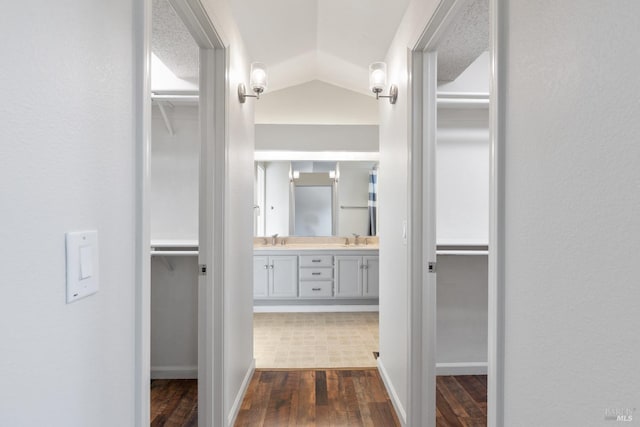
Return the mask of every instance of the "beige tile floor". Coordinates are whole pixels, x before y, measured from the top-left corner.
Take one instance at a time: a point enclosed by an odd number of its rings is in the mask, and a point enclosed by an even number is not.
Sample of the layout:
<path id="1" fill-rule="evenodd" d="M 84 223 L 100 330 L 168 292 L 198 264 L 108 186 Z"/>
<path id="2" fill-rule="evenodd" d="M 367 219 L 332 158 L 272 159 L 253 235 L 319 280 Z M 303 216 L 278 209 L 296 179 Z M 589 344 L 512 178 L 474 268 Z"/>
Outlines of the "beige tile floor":
<path id="1" fill-rule="evenodd" d="M 254 313 L 254 354 L 257 368 L 310 368 L 375 367 L 377 363 L 372 353 L 379 350 L 378 312 L 349 312 L 347 313 Z"/>

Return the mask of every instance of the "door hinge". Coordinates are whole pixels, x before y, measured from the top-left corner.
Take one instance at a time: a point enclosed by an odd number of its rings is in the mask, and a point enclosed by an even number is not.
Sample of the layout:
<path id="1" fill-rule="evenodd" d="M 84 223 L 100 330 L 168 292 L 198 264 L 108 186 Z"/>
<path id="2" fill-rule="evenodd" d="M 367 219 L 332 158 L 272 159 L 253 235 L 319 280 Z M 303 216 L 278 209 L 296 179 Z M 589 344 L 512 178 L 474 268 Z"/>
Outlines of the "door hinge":
<path id="1" fill-rule="evenodd" d="M 207 272 L 207 268 L 206 264 L 200 264 L 199 267 L 198 272 L 199 270 L 199 275 L 204 276 L 206 276 Z"/>
<path id="2" fill-rule="evenodd" d="M 436 273 L 436 269 L 437 263 L 435 262 L 429 262 L 428 265 L 428 272 L 431 273 Z"/>

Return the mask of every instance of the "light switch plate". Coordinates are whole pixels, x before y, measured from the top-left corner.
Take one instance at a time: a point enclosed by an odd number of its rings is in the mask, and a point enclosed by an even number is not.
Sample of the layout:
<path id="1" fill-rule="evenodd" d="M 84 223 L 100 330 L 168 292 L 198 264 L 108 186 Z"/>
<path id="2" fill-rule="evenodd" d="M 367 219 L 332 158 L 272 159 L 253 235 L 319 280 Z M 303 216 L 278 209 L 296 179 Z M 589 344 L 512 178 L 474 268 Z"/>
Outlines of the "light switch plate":
<path id="1" fill-rule="evenodd" d="M 95 293 L 99 290 L 99 275 L 98 238 L 97 231 L 93 231 L 73 232 L 66 233 L 66 302 L 70 303 Z"/>

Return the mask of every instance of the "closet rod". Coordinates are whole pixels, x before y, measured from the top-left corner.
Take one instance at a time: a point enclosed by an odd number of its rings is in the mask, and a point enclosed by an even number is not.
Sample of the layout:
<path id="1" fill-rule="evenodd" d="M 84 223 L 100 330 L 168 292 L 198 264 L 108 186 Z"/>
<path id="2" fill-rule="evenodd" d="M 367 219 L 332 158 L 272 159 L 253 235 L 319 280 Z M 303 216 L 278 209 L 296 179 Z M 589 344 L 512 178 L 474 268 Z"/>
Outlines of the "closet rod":
<path id="1" fill-rule="evenodd" d="M 165 101 L 169 102 L 173 101 L 178 102 L 192 102 L 197 103 L 199 99 L 199 95 L 181 95 L 177 94 L 169 95 L 164 95 L 152 94 L 150 98 L 154 101 Z"/>
<path id="2" fill-rule="evenodd" d="M 449 106 L 456 107 L 454 106 L 484 107 L 489 105 L 489 93 L 461 92 L 439 92 L 437 95 L 437 103 L 441 106 Z"/>
<path id="3" fill-rule="evenodd" d="M 368 209 L 368 206 L 349 206 L 341 205 L 340 208 L 343 209 Z"/>

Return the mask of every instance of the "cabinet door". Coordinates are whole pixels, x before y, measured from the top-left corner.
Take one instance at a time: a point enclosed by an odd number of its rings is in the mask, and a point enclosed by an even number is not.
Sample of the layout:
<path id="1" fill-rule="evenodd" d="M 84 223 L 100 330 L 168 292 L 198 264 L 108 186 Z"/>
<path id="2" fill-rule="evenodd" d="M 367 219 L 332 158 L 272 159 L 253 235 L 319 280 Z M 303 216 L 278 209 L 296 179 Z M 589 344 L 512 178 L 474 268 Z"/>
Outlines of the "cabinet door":
<path id="1" fill-rule="evenodd" d="M 363 295 L 366 297 L 379 297 L 379 256 L 363 256 L 363 272 L 364 270 L 363 279 Z"/>
<path id="2" fill-rule="evenodd" d="M 270 267 L 271 281 L 269 291 L 269 296 L 273 298 L 295 298 L 298 294 L 298 256 L 286 256 L 271 256 L 270 261 L 271 269 Z"/>
<path id="3" fill-rule="evenodd" d="M 335 256 L 335 295 L 337 298 L 346 297 L 358 297 L 362 296 L 362 257 L 358 256 Z"/>
<path id="4" fill-rule="evenodd" d="M 267 256 L 253 256 L 253 278 L 254 282 L 253 291 L 254 298 L 266 298 L 268 295 L 268 282 L 270 274 L 269 265 L 269 260 Z"/>

